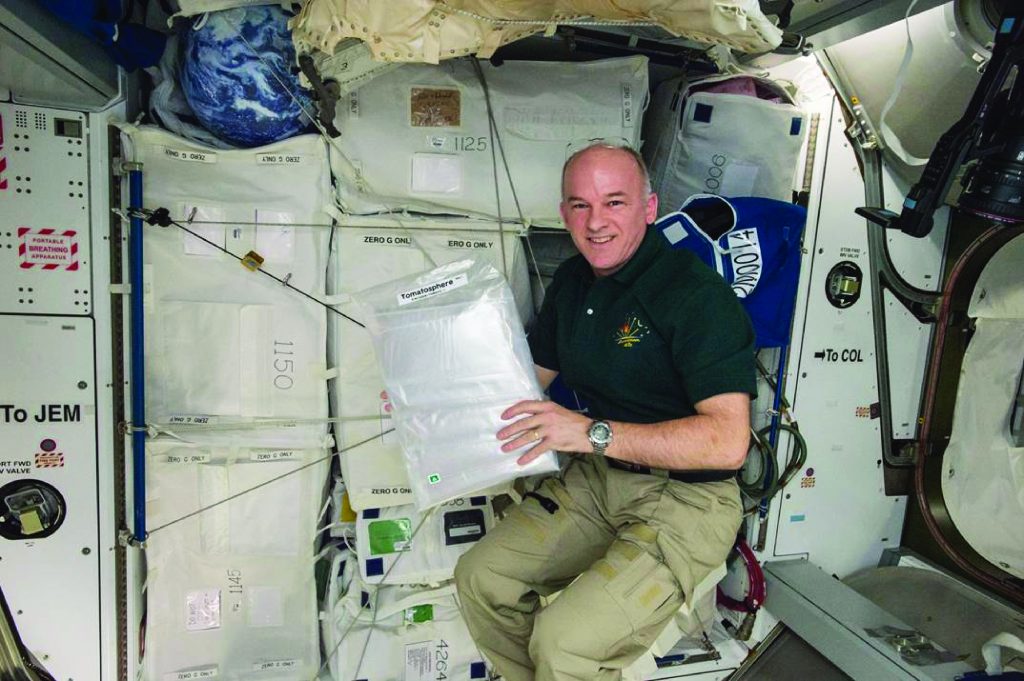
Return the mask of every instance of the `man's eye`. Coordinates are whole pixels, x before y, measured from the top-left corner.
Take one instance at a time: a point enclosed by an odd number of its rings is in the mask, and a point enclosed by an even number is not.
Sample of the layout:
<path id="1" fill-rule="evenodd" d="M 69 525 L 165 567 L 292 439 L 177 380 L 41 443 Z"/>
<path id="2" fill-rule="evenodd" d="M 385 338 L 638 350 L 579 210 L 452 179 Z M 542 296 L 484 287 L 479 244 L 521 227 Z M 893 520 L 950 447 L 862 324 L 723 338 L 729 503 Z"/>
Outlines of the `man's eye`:
<path id="1" fill-rule="evenodd" d="M 575 203 L 571 204 L 571 209 L 578 210 L 584 209 L 588 206 L 584 203 Z"/>
<path id="2" fill-rule="evenodd" d="M 620 200 L 612 200 L 608 202 L 609 207 L 610 206 L 617 206 L 624 205 L 624 201 Z"/>

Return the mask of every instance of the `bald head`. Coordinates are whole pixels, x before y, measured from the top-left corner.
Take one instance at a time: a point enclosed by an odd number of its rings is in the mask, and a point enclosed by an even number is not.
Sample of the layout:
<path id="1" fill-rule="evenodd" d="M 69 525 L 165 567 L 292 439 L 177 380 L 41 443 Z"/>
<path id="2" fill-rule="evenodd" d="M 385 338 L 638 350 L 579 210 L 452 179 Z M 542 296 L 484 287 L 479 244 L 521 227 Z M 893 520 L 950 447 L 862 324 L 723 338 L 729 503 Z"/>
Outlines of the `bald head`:
<path id="1" fill-rule="evenodd" d="M 652 193 L 652 189 L 648 171 L 641 155 L 631 147 L 598 142 L 577 151 L 570 156 L 563 165 L 561 180 L 563 201 L 567 198 L 566 179 L 570 172 L 572 167 L 580 163 L 585 163 L 609 161 L 613 163 L 619 162 L 623 159 L 627 159 L 639 176 L 640 181 L 646 194 Z"/>
<path id="2" fill-rule="evenodd" d="M 647 225 L 654 222 L 657 212 L 657 196 L 651 192 L 642 160 L 634 151 L 622 147 L 600 144 L 588 147 L 570 157 L 563 170 L 562 200 L 560 210 L 564 223 L 580 253 L 589 264 L 596 276 L 606 276 L 619 270 L 635 254 L 647 231 Z"/>

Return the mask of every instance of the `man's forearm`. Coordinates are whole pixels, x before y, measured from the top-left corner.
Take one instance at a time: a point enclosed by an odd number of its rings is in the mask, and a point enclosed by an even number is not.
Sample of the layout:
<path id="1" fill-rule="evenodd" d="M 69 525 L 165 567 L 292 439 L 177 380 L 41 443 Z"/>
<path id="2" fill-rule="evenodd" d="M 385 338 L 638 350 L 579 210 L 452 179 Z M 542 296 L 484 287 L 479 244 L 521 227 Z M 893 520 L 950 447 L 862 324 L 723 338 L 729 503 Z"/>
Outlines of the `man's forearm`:
<path id="1" fill-rule="evenodd" d="M 749 430 L 743 427 L 738 433 L 735 425 L 722 423 L 719 417 L 700 414 L 653 424 L 640 424 L 612 422 L 613 439 L 606 451 L 606 456 L 651 467 L 682 470 L 705 469 L 735 469 L 741 466 L 746 456 L 749 439 Z"/>
<path id="2" fill-rule="evenodd" d="M 695 404 L 697 415 L 651 424 L 638 424 L 612 421 L 612 442 L 604 453 L 609 457 L 658 468 L 677 469 L 738 469 L 748 453 L 750 397 L 744 393 L 726 393 L 713 396 Z M 501 418 L 511 422 L 496 433 L 497 438 L 503 441 L 502 451 L 511 452 L 529 445 L 534 446 L 517 460 L 522 466 L 543 452 L 553 449 L 559 451 L 589 453 L 594 449 L 588 437 L 590 418 L 549 401 L 524 400 L 503 411 Z"/>

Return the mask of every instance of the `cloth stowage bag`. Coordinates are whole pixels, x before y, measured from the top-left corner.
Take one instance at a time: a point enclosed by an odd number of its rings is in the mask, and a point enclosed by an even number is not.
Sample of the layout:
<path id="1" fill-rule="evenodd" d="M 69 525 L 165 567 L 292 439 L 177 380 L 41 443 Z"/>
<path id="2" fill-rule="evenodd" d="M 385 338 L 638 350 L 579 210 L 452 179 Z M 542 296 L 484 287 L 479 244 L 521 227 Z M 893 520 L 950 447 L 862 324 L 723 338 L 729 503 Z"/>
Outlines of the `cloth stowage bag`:
<path id="1" fill-rule="evenodd" d="M 298 50 L 313 49 L 332 53 L 339 41 L 350 38 L 365 40 L 375 59 L 382 62 L 434 62 L 475 54 L 484 59 L 491 57 L 497 48 L 570 19 L 625 21 L 653 21 L 672 34 L 699 43 L 721 44 L 743 52 L 768 52 L 779 46 L 783 33 L 763 13 L 757 0 L 648 0 L 638 3 L 612 3 L 601 0 L 518 0 L 514 3 L 494 3 L 489 0 L 461 0 L 455 5 L 460 11 L 436 0 L 393 0 L 383 3 L 360 0 L 308 0 L 292 26 Z"/>
<path id="2" fill-rule="evenodd" d="M 691 250 L 725 279 L 739 299 L 750 317 L 755 331 L 758 348 L 788 345 L 799 277 L 802 236 L 806 220 L 806 209 L 792 203 L 754 197 L 725 198 L 712 195 L 698 195 L 689 198 L 679 210 L 658 220 L 656 226 L 673 247 Z M 705 232 L 708 220 L 715 220 L 714 236 Z M 695 216 L 706 224 L 704 228 Z"/>
<path id="3" fill-rule="evenodd" d="M 180 424 L 200 420 L 220 426 L 237 422 L 240 430 L 175 433 L 194 441 L 294 447 L 322 446 L 327 432 L 325 423 L 295 427 L 253 428 L 252 423 L 260 419 L 327 418 L 326 352 L 326 309 L 266 276 L 246 269 L 234 258 L 177 227 L 146 226 L 144 230 L 144 302 L 146 313 L 147 417 L 156 423 Z M 262 269 L 319 298 L 325 294 L 324 267 L 331 221 L 324 209 L 330 202 L 330 176 L 323 139 L 306 135 L 257 149 L 228 151 L 203 147 L 156 128 L 125 126 L 123 136 L 127 157 L 143 164 L 145 208 L 166 207 L 175 221 L 240 258 L 253 250 L 265 259 Z"/>
<path id="4" fill-rule="evenodd" d="M 358 547 L 360 574 L 364 582 L 370 584 L 435 584 L 452 579 L 455 565 L 460 556 L 486 535 L 494 523 L 494 517 L 488 496 L 457 498 L 419 514 L 413 505 L 384 508 L 365 509 L 358 514 L 356 525 L 356 539 Z"/>
<path id="5" fill-rule="evenodd" d="M 498 271 L 483 261 L 463 260 L 377 286 L 358 295 L 387 392 L 393 404 L 396 430 L 405 458 L 415 502 L 420 511 L 459 496 L 465 496 L 521 476 L 551 472 L 559 468 L 554 452 L 547 452 L 523 467 L 516 463 L 520 452 L 502 453 L 496 434 L 506 423 L 500 415 L 515 402 L 542 397 L 512 292 Z"/>
<path id="6" fill-rule="evenodd" d="M 457 60 L 439 66 L 409 65 L 380 76 L 342 98 L 334 123 L 341 135 L 331 147 L 331 164 L 336 180 L 338 202 L 347 213 L 367 214 L 407 209 L 427 213 L 496 217 L 494 150 L 497 155 L 497 176 L 504 219 L 520 219 L 507 174 L 511 175 L 523 217 L 535 224 L 560 225 L 560 169 L 569 154 L 600 137 L 639 148 L 641 121 L 648 90 L 647 59 L 642 56 L 577 63 L 510 61 L 499 67 L 481 63 L 509 173 L 492 137 L 483 89 L 470 60 Z"/>
<path id="7" fill-rule="evenodd" d="M 684 77 L 667 81 L 659 86 L 646 116 L 644 154 L 650 169 L 653 189 L 659 196 L 662 213 L 674 211 L 692 194 L 716 194 L 726 196 L 756 196 L 786 201 L 791 200 L 806 128 L 806 113 L 797 107 L 788 93 L 772 81 L 743 75 L 745 81 L 754 81 L 754 95 L 719 90 L 740 90 L 728 87 L 729 77 L 718 77 L 688 84 Z M 778 102 L 762 99 L 767 92 Z"/>
<path id="8" fill-rule="evenodd" d="M 315 530 L 327 463 L 325 450 L 205 447 L 158 439 L 147 444 L 147 516 L 152 533 L 147 541 L 147 612 L 145 668 L 147 678 L 164 679 L 191 672 L 213 674 L 210 678 L 238 681 L 255 678 L 312 678 L 319 667 L 319 652 L 316 644 L 317 616 L 313 556 Z"/>
<path id="9" fill-rule="evenodd" d="M 333 554 L 322 623 L 322 637 L 332 679 L 339 681 L 362 679 L 373 681 L 435 681 L 440 678 L 456 681 L 470 681 L 487 678 L 487 668 L 469 633 L 458 608 L 454 585 L 450 583 L 436 588 L 417 586 L 370 586 L 362 583 L 351 552 L 336 549 Z"/>
<path id="10" fill-rule="evenodd" d="M 338 376 L 330 382 L 332 413 L 342 417 L 373 417 L 342 421 L 333 427 L 351 505 L 356 510 L 413 503 L 413 496 L 396 434 L 387 432 L 393 427 L 390 413 L 380 395 L 385 386 L 374 356 L 370 333 L 338 315 L 332 315 L 328 320 L 329 364 L 338 368 Z M 507 271 L 520 313 L 525 320 L 532 311 L 529 278 L 522 239 L 516 233 L 505 233 L 503 246 L 498 230 L 460 230 L 457 222 L 436 221 L 410 230 L 344 227 L 336 232 L 330 265 L 329 280 L 337 309 L 355 318 L 360 316 L 349 295 L 402 276 L 406 276 L 471 255 L 491 263 L 500 271 Z"/>

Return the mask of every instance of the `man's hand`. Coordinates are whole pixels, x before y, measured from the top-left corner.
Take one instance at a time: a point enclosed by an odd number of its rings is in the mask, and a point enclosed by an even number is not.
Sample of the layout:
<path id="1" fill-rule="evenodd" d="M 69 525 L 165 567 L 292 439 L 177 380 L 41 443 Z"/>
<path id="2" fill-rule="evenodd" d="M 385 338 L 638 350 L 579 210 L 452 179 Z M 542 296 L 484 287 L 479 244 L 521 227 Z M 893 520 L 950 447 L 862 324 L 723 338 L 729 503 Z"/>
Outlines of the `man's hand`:
<path id="1" fill-rule="evenodd" d="M 508 440 L 501 447 L 502 451 L 509 452 L 530 444 L 534 445 L 516 461 L 520 465 L 525 465 L 546 451 L 555 450 L 574 452 L 591 452 L 592 448 L 587 435 L 591 420 L 585 416 L 567 409 L 551 401 L 528 400 L 517 403 L 503 412 L 501 417 L 506 420 L 526 415 L 497 432 L 498 440 Z"/>

